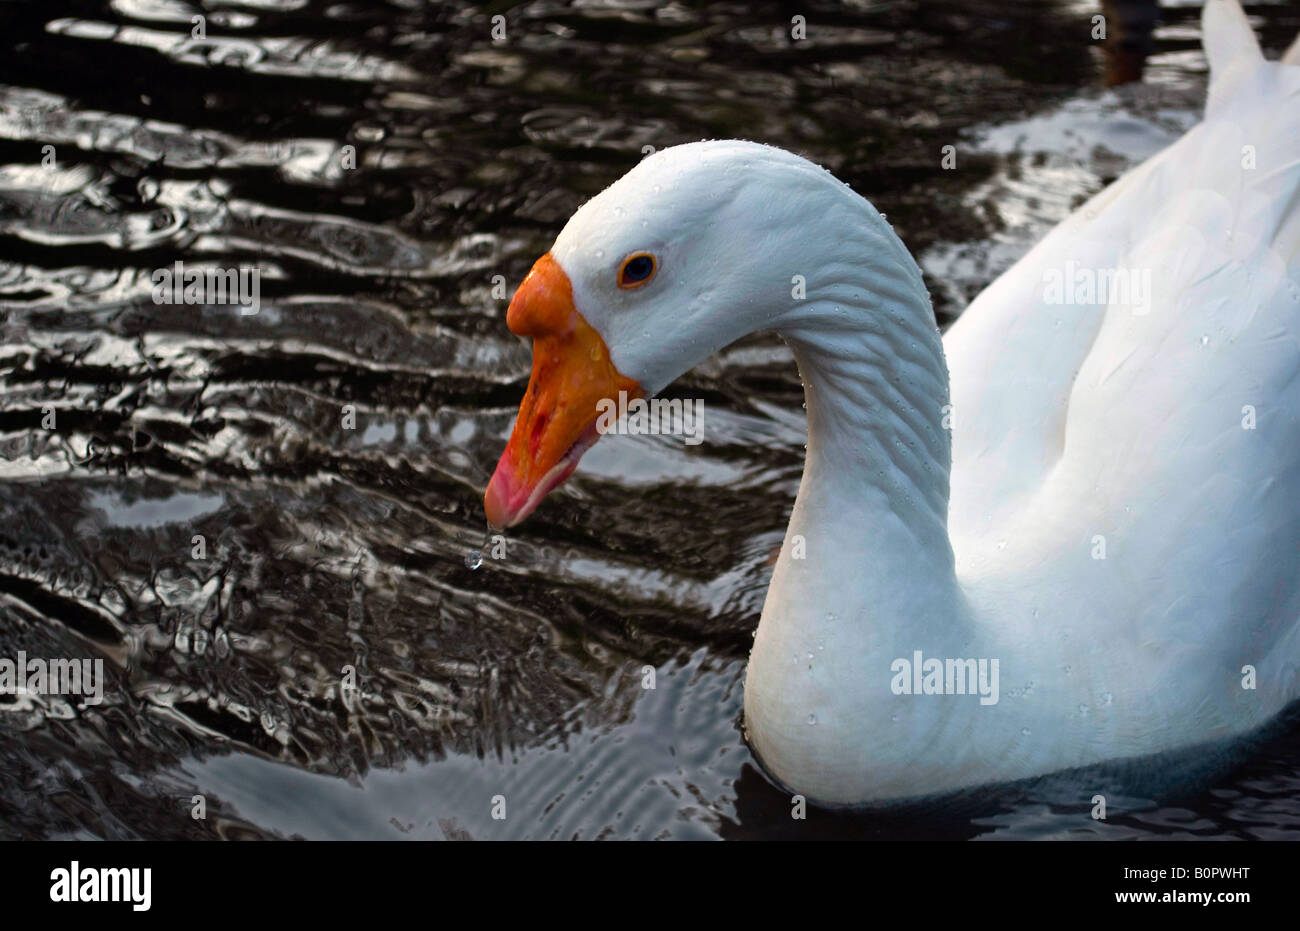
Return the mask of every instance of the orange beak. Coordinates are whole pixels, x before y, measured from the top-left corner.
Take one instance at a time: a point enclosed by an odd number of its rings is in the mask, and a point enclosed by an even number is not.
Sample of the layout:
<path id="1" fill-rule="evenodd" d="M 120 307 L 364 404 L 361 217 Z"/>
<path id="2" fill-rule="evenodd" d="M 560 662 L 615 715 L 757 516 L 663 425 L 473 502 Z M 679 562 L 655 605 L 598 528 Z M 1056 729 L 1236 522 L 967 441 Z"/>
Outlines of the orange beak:
<path id="1" fill-rule="evenodd" d="M 528 516 L 548 493 L 564 482 L 575 469 L 582 455 L 600 438 L 597 430 L 598 402 L 616 398 L 624 390 L 629 399 L 643 395 L 637 381 L 622 376 L 613 365 L 605 341 L 584 319 L 574 305 L 571 283 L 563 270 L 548 253 L 537 261 L 511 300 L 506 321 L 512 333 L 533 338 L 533 362 L 530 380 L 507 446 L 486 489 L 484 504 L 489 525 L 499 528 L 513 526 Z"/>

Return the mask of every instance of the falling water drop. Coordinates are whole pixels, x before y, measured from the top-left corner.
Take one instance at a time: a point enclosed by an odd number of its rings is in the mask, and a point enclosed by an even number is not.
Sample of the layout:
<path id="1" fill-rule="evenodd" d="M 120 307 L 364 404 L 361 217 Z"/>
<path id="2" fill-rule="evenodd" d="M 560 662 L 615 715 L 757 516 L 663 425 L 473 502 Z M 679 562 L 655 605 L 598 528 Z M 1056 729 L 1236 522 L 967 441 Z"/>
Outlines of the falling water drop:
<path id="1" fill-rule="evenodd" d="M 472 571 L 480 568 L 485 560 L 485 554 L 491 542 L 491 528 L 489 527 L 485 530 L 483 542 L 477 549 L 470 550 L 466 555 L 464 560 L 466 567 Z"/>

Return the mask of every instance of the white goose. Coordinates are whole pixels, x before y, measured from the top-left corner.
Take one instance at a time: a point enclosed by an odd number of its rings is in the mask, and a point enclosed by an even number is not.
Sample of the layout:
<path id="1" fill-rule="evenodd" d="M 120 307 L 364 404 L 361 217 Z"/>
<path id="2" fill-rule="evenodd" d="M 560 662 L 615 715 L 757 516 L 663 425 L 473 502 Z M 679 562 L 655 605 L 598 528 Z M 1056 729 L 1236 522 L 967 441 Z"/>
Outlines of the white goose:
<path id="1" fill-rule="evenodd" d="M 1257 729 L 1300 695 L 1300 73 L 1300 42 L 1278 63 L 1265 62 L 1236 0 L 1210 0 L 1203 19 L 1212 80 L 1204 123 L 1087 202 L 979 297 L 941 340 L 920 270 L 874 207 L 818 166 L 777 148 L 733 140 L 677 146 L 649 157 L 577 212 L 519 288 L 507 312 L 510 329 L 534 339 L 533 373 L 511 439 L 484 497 L 491 524 L 515 525 L 570 473 L 596 437 L 596 402 L 625 390 L 650 396 L 727 344 L 756 330 L 777 330 L 792 347 L 806 388 L 808 440 L 805 472 L 759 624 L 747 674 L 744 719 L 753 749 L 776 780 L 824 805 L 885 802 L 1219 741 Z M 998 694 L 928 694 L 962 690 L 963 659 L 998 659 Z M 1114 271 L 1140 290 L 1085 304 L 1080 275 Z M 1078 285 L 1071 305 L 1052 285 L 1067 275 Z M 921 651 L 923 679 L 900 665 Z M 807 281 L 803 299 L 792 296 L 795 275 Z"/>

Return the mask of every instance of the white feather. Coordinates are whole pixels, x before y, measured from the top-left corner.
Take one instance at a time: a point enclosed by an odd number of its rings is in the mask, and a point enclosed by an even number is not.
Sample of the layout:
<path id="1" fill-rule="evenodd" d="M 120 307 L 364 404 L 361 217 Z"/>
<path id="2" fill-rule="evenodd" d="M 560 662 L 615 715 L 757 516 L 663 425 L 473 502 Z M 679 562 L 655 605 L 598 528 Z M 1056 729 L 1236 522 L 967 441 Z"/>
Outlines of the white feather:
<path id="1" fill-rule="evenodd" d="M 915 796 L 1202 744 L 1248 733 L 1300 694 L 1300 67 L 1265 61 L 1235 0 L 1210 0 L 1204 17 L 1212 76 L 1205 122 L 1085 204 L 979 296 L 940 342 L 918 267 L 875 209 L 819 168 L 778 149 L 731 141 L 676 147 L 651 157 L 576 213 L 551 251 L 573 281 L 576 306 L 605 338 L 618 369 L 654 391 L 739 336 L 768 327 L 792 344 L 807 386 L 809 445 L 805 475 L 757 633 L 746 685 L 746 723 L 755 751 L 777 779 L 820 802 L 853 804 Z M 895 695 L 892 663 L 919 650 L 930 658 L 1000 660 L 1000 700 L 987 705 L 970 695 Z M 1048 286 L 1073 272 L 1149 276 L 1149 293 L 1067 305 Z M 621 293 L 609 272 L 622 255 L 655 251 L 663 269 L 653 287 Z M 1257 688 L 1242 687 L 1253 667 Z"/>

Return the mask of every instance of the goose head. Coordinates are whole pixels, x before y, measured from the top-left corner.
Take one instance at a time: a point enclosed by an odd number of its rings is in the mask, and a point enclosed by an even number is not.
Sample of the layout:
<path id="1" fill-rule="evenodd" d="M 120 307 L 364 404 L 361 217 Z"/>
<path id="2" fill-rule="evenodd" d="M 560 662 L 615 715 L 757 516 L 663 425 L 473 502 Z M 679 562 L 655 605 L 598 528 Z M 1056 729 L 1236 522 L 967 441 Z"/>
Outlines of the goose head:
<path id="1" fill-rule="evenodd" d="M 743 335 L 776 326 L 792 304 L 792 278 L 826 262 L 827 225 L 844 213 L 847 194 L 874 214 L 869 205 L 823 169 L 784 150 L 750 142 L 716 141 L 676 146 L 652 155 L 579 209 L 519 286 L 506 312 L 509 330 L 534 342 L 531 377 L 510 438 L 484 495 L 488 523 L 501 529 L 519 523 L 574 471 L 583 453 L 599 439 L 597 424 L 601 401 L 653 396 L 682 374 Z"/>

